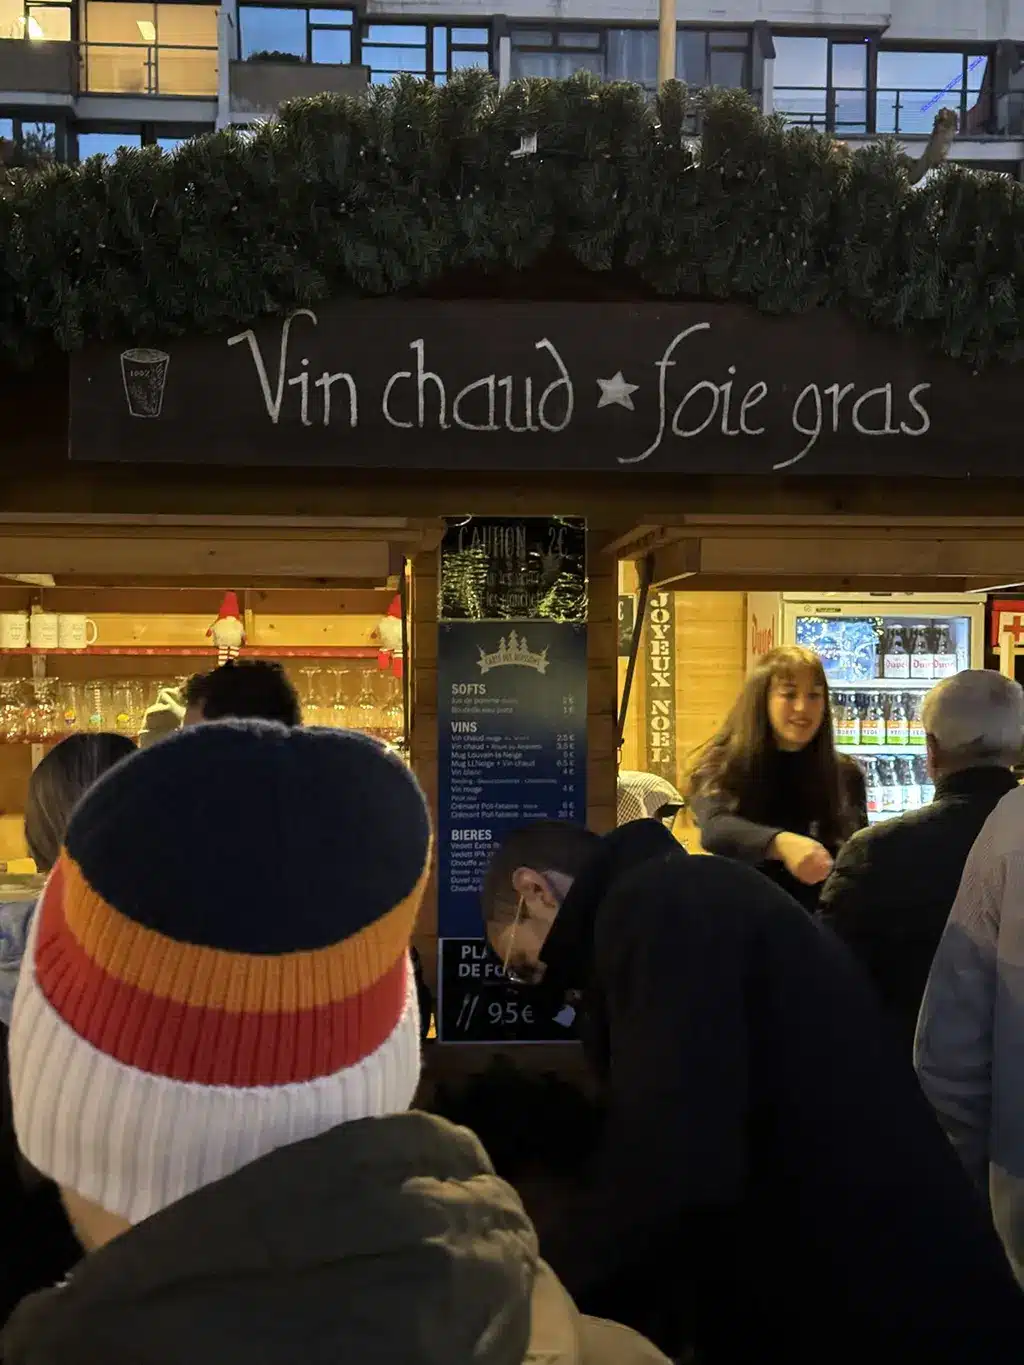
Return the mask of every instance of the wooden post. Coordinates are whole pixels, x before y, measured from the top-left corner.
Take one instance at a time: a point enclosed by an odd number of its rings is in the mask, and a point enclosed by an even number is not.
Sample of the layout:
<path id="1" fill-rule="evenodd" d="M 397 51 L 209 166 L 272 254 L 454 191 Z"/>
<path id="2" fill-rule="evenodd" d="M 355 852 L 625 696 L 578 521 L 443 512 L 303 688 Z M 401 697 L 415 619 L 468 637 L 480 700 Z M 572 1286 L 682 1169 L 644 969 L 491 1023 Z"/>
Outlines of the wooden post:
<path id="1" fill-rule="evenodd" d="M 676 77 L 676 41 L 677 13 L 676 0 L 659 0 L 659 46 L 658 83 L 659 89 L 668 81 Z"/>
<path id="2" fill-rule="evenodd" d="M 999 658 L 1000 672 L 1010 680 L 1015 680 L 1015 662 L 1017 649 L 1015 632 L 1012 625 L 1000 633 L 1000 651 Z"/>

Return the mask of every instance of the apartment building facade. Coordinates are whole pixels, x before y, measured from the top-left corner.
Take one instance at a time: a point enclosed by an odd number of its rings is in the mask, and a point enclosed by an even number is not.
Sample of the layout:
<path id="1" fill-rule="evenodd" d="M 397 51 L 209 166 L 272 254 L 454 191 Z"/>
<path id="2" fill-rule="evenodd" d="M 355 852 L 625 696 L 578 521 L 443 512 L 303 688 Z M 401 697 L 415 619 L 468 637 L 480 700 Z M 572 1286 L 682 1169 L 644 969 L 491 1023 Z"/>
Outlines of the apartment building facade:
<path id="1" fill-rule="evenodd" d="M 562 77 L 583 69 L 603 79 L 628 79 L 654 89 L 657 69 L 657 0 L 498 0 L 503 12 L 492 12 L 479 0 L 365 0 L 352 8 L 306 0 L 225 0 L 221 5 L 180 0 L 0 0 L 0 153 L 7 161 L 74 160 L 153 142 L 170 152 L 190 135 L 270 117 L 284 100 L 321 91 L 354 92 L 406 72 L 439 83 L 465 67 L 489 68 L 501 82 L 528 76 Z M 787 7 L 768 0 L 679 0 L 676 73 L 690 85 L 746 88 L 764 109 L 855 143 L 891 132 L 911 150 L 927 136 L 938 109 L 952 107 L 961 121 L 954 155 L 966 163 L 1020 177 L 1024 172 L 1024 0 L 892 0 L 892 11 L 847 8 L 843 0 L 793 0 Z"/>

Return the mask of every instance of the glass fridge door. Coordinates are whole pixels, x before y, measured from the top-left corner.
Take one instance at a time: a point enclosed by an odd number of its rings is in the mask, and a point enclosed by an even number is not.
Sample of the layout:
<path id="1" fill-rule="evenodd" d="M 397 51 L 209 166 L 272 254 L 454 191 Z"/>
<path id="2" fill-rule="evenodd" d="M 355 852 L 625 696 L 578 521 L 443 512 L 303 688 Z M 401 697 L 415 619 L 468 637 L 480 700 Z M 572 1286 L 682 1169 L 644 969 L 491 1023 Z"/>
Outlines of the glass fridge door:
<path id="1" fill-rule="evenodd" d="M 854 756 L 865 772 L 869 821 L 889 818 L 928 803 L 934 793 L 925 762 L 924 698 L 935 683 L 971 666 L 971 616 L 915 613 L 823 616 L 797 613 L 794 619 L 794 643 L 810 648 L 821 657 L 830 686 L 834 742 L 839 750 Z"/>

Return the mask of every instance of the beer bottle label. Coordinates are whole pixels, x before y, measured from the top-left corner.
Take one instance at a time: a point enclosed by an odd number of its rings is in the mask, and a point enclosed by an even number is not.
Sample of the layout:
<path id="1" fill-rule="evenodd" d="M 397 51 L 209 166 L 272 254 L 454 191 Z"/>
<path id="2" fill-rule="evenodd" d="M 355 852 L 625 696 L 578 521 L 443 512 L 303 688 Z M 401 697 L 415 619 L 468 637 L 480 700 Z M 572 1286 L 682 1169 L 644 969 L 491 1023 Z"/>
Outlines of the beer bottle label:
<path id="1" fill-rule="evenodd" d="M 886 743 L 903 746 L 908 743 L 909 733 L 909 726 L 906 718 L 898 719 L 890 718 L 886 723 Z"/>
<path id="2" fill-rule="evenodd" d="M 910 668 L 910 679 L 917 681 L 931 681 L 935 675 L 935 657 L 931 652 L 913 653 L 909 656 Z"/>
<path id="3" fill-rule="evenodd" d="M 876 718 L 866 718 L 861 724 L 861 743 L 865 745 L 881 745 L 884 741 L 884 724 L 881 717 Z"/>
<path id="4" fill-rule="evenodd" d="M 904 652 L 889 654 L 884 655 L 884 677 L 888 679 L 908 679 L 910 675 L 910 656 Z"/>

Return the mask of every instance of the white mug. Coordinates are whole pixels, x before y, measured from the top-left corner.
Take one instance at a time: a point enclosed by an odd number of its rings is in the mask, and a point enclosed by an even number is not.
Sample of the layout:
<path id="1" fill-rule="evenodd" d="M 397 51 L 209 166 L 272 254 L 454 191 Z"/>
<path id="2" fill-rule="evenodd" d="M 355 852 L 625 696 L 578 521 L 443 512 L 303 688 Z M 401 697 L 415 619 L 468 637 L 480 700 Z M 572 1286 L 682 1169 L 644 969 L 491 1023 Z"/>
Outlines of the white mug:
<path id="1" fill-rule="evenodd" d="M 98 636 L 98 629 L 95 621 L 84 615 L 62 613 L 59 617 L 58 634 L 59 649 L 82 650 L 95 644 Z"/>
<path id="2" fill-rule="evenodd" d="M 24 613 L 16 612 L 0 613 L 0 649 L 9 650 L 26 648 L 28 644 L 28 616 Z"/>
<path id="3" fill-rule="evenodd" d="M 55 613 L 40 612 L 30 614 L 30 641 L 32 649 L 43 650 L 56 649 L 59 645 L 59 616 Z"/>

